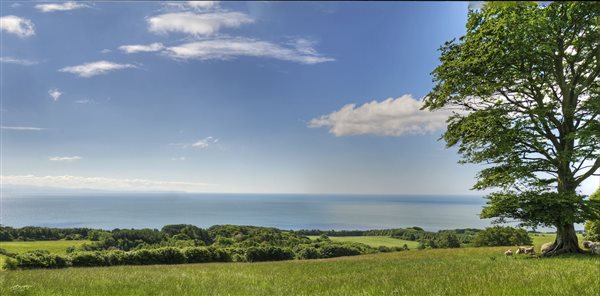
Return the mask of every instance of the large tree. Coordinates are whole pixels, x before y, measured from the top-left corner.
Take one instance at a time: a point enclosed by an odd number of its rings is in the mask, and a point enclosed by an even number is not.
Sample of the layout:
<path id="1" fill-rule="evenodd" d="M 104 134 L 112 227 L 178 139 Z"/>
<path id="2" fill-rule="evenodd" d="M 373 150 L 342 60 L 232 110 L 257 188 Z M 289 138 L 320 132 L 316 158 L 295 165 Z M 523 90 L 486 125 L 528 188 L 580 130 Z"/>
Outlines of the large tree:
<path id="1" fill-rule="evenodd" d="M 596 174 L 600 165 L 600 2 L 555 2 L 545 7 L 533 2 L 514 2 L 510 3 L 487 3 L 479 10 L 470 10 L 466 27 L 466 34 L 457 40 L 446 42 L 441 48 L 440 64 L 433 72 L 435 86 L 425 99 L 424 109 L 454 108 L 458 110 L 448 121 L 448 128 L 443 137 L 449 147 L 456 146 L 462 157 L 461 162 L 483 164 L 484 168 L 478 173 L 474 190 L 493 189 L 481 214 L 481 218 L 495 218 L 499 222 L 519 220 L 523 226 L 556 226 L 557 235 L 553 249 L 545 255 L 581 252 L 573 225 L 598 216 L 598 205 L 592 203 L 577 189 L 583 181 Z"/>

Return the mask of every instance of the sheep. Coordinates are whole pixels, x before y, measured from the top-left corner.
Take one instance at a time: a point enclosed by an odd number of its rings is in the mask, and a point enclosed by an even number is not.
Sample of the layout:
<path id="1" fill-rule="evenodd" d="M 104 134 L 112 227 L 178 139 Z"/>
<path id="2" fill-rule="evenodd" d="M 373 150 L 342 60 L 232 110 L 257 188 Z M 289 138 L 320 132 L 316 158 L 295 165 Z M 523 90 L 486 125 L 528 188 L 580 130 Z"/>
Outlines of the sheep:
<path id="1" fill-rule="evenodd" d="M 596 254 L 600 255 L 600 242 L 593 242 L 589 244 L 589 248 L 591 249 L 592 253 L 592 254 Z"/>
<path id="2" fill-rule="evenodd" d="M 554 243 L 552 242 L 548 243 L 546 243 L 541 246 L 541 250 L 539 250 L 543 253 L 545 253 L 553 249 L 554 247 Z"/>
<path id="3" fill-rule="evenodd" d="M 510 249 L 508 250 L 504 253 L 506 257 L 507 256 L 512 256 L 513 254 L 512 250 Z"/>
<path id="4" fill-rule="evenodd" d="M 588 241 L 583 241 L 582 244 L 584 248 L 590 249 L 590 245 L 594 242 Z"/>
<path id="5" fill-rule="evenodd" d="M 518 247 L 516 253 L 517 254 L 525 254 L 525 248 L 523 247 Z"/>
<path id="6" fill-rule="evenodd" d="M 524 250 L 525 254 L 529 254 L 534 255 L 535 253 L 534 247 L 527 247 L 529 248 L 524 248 Z"/>

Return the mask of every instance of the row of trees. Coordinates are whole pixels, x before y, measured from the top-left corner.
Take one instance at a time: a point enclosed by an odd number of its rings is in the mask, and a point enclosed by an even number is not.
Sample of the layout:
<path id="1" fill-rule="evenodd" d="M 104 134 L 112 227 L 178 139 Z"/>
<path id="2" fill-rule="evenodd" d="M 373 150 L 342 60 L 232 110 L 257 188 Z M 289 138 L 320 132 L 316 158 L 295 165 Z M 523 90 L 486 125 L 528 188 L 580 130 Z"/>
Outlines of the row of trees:
<path id="1" fill-rule="evenodd" d="M 344 256 L 351 256 L 379 252 L 401 251 L 405 248 L 373 248 L 360 243 L 338 242 L 333 242 L 327 239 L 318 240 L 292 247 L 283 247 L 264 244 L 250 247 L 224 247 L 214 246 L 204 247 L 164 247 L 150 246 L 129 251 L 118 250 L 80 251 L 73 252 L 65 256 L 51 254 L 46 251 L 34 251 L 18 254 L 7 254 L 8 258 L 5 263 L 5 269 L 16 269 L 51 268 L 105 266 L 128 265 L 171 264 L 218 262 L 249 262 L 328 258 Z"/>

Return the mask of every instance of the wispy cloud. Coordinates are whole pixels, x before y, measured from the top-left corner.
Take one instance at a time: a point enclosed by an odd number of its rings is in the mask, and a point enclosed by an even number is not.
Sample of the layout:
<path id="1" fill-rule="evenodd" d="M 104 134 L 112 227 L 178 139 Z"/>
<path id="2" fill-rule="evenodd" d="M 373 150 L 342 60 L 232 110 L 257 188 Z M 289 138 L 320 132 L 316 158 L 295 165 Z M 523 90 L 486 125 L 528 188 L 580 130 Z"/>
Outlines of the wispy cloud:
<path id="1" fill-rule="evenodd" d="M 62 11 L 66 11 L 89 7 L 88 6 L 88 5 L 82 3 L 78 3 L 73 1 L 67 1 L 69 2 L 57 3 L 53 3 L 39 4 L 35 5 L 35 8 L 40 11 L 45 13 L 49 12 Z"/>
<path id="2" fill-rule="evenodd" d="M 36 127 L 32 127 L 14 126 L 0 126 L 0 129 L 4 130 L 23 131 L 38 131 L 45 130 L 45 128 Z"/>
<path id="3" fill-rule="evenodd" d="M 183 148 L 189 148 L 204 149 L 209 147 L 210 145 L 215 144 L 219 142 L 219 139 L 212 137 L 213 136 L 209 136 L 202 139 L 200 139 L 192 143 L 171 143 L 168 145 L 179 146 Z"/>
<path id="4" fill-rule="evenodd" d="M 337 136 L 346 136 L 366 134 L 371 134 L 387 136 L 399 136 L 409 134 L 422 134 L 431 133 L 446 127 L 446 121 L 453 112 L 446 110 L 442 110 L 434 112 L 419 110 L 423 106 L 423 102 L 414 98 L 410 95 L 405 95 L 395 99 L 390 98 L 380 102 L 374 101 L 358 106 L 351 104 L 345 105 L 341 109 L 311 120 L 308 125 L 312 128 L 329 127 L 329 132 Z"/>
<path id="5" fill-rule="evenodd" d="M 185 161 L 186 159 L 186 157 L 174 157 L 172 158 L 171 159 L 171 160 L 176 161 Z"/>
<path id="6" fill-rule="evenodd" d="M 216 34 L 222 28 L 233 28 L 241 26 L 243 24 L 252 23 L 254 20 L 244 13 L 236 12 L 219 12 L 203 13 L 181 12 L 171 13 L 162 14 L 148 18 L 148 30 L 154 33 L 160 34 L 175 33 L 182 33 L 195 36 L 207 36 Z"/>
<path id="7" fill-rule="evenodd" d="M 163 5 L 168 9 L 183 10 L 187 10 L 204 11 L 213 9 L 218 7 L 219 1 L 181 1 L 177 2 L 168 2 Z"/>
<path id="8" fill-rule="evenodd" d="M 56 88 L 48 91 L 48 94 L 52 97 L 54 101 L 57 101 L 63 93 L 57 88 Z"/>
<path id="9" fill-rule="evenodd" d="M 94 104 L 98 104 L 100 103 L 92 99 L 81 99 L 79 100 L 75 100 L 74 102 L 78 104 L 91 104 L 96 105 Z"/>
<path id="10" fill-rule="evenodd" d="M 11 64 L 13 64 L 25 66 L 29 66 L 38 64 L 38 62 L 36 61 L 29 60 L 25 59 L 21 59 L 13 57 L 7 56 L 3 56 L 1 57 L 0 58 L 0 63 Z"/>
<path id="11" fill-rule="evenodd" d="M 110 72 L 130 68 L 136 68 L 136 66 L 131 64 L 120 64 L 102 60 L 102 61 L 93 62 L 75 66 L 69 66 L 58 70 L 61 72 L 66 72 L 78 75 L 78 76 L 87 78 L 98 75 L 102 74 L 106 74 Z"/>
<path id="12" fill-rule="evenodd" d="M 319 55 L 311 44 L 304 43 L 300 46 L 285 47 L 280 45 L 269 42 L 246 38 L 218 38 L 220 39 L 207 40 L 185 43 L 178 46 L 168 47 L 163 51 L 165 55 L 178 60 L 194 59 L 199 60 L 228 60 L 243 56 L 254 57 L 271 58 L 305 64 L 314 64 L 334 61 L 335 59 Z"/>
<path id="13" fill-rule="evenodd" d="M 20 37 L 27 37 L 35 35 L 34 24 L 30 19 L 22 18 L 17 16 L 11 15 L 7 15 L 9 16 L 4 16 L 0 17 L 0 30 L 9 33 L 14 34 Z"/>
<path id="14" fill-rule="evenodd" d="M 218 142 L 218 139 L 216 139 L 211 136 L 210 136 L 203 139 L 197 141 L 191 144 L 191 147 L 196 148 L 202 149 L 206 148 L 210 145 Z"/>
<path id="15" fill-rule="evenodd" d="M 120 50 L 126 53 L 130 53 L 149 52 L 156 52 L 162 50 L 164 47 L 162 43 L 151 43 L 153 44 L 145 45 L 124 45 L 119 47 Z"/>
<path id="16" fill-rule="evenodd" d="M 143 191 L 173 191 L 196 192 L 205 191 L 215 185 L 207 183 L 197 182 L 160 181 L 141 179 L 124 179 L 101 177 L 87 177 L 67 175 L 59 176 L 14 175 L 0 176 L 2 182 L 6 185 L 37 186 L 52 187 L 82 189 L 120 190 Z"/>
<path id="17" fill-rule="evenodd" d="M 82 159 L 82 157 L 78 156 L 70 156 L 60 157 L 56 156 L 58 157 L 50 157 L 49 160 L 51 161 L 66 162 L 70 162 L 77 161 Z"/>

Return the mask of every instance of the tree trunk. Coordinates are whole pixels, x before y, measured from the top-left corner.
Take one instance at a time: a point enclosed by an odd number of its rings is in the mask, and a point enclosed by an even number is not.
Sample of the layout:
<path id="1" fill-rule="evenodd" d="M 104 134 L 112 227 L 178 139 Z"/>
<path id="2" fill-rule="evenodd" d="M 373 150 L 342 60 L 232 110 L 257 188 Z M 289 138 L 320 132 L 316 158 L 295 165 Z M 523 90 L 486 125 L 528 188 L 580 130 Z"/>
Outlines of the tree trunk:
<path id="1" fill-rule="evenodd" d="M 554 256 L 562 254 L 571 253 L 581 253 L 585 252 L 579 247 L 578 239 L 573 224 L 566 224 L 557 226 L 557 235 L 552 249 L 542 255 L 547 256 Z"/>

